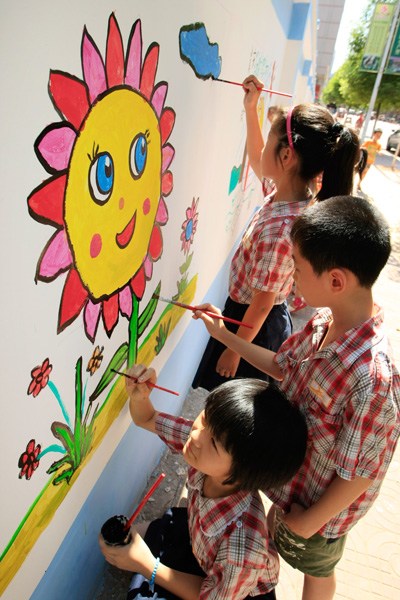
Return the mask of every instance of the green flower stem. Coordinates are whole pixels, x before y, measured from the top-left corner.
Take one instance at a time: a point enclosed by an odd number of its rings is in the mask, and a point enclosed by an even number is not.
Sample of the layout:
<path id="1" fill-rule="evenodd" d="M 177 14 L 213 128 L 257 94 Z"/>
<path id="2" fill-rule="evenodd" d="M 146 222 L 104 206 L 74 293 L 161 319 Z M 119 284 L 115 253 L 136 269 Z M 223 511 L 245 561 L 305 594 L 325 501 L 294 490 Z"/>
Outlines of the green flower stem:
<path id="1" fill-rule="evenodd" d="M 49 379 L 48 384 L 48 385 L 50 389 L 54 395 L 57 400 L 63 414 L 65 420 L 69 427 L 71 427 L 70 420 L 68 413 L 65 407 L 57 388 L 54 383 L 50 380 Z"/>
<path id="2" fill-rule="evenodd" d="M 128 351 L 127 364 L 128 368 L 135 364 L 137 359 L 138 345 L 138 333 L 139 311 L 139 302 L 135 294 L 132 292 L 132 312 L 129 324 L 129 332 Z"/>

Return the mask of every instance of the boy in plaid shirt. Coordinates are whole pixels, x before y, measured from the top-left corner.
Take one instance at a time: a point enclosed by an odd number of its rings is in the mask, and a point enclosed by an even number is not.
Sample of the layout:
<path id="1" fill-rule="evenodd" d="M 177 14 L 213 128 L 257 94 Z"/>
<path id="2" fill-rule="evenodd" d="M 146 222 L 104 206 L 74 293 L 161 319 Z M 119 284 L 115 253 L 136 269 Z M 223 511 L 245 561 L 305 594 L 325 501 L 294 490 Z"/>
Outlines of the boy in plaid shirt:
<path id="1" fill-rule="evenodd" d="M 279 488 L 263 489 L 274 503 L 275 539 L 279 552 L 287 562 L 304 573 L 303 600 L 331 600 L 335 591 L 334 568 L 342 554 L 347 533 L 367 511 L 375 500 L 394 452 L 400 431 L 400 377 L 388 354 L 388 343 L 383 327 L 382 309 L 374 304 L 371 288 L 388 259 L 391 250 L 389 228 L 382 216 L 368 201 L 350 196 L 329 198 L 310 207 L 295 222 L 291 231 L 296 286 L 309 305 L 315 307 L 329 307 L 319 311 L 302 330 L 285 341 L 276 353 L 245 343 L 203 312 L 197 312 L 196 317 L 202 319 L 212 335 L 281 382 L 281 388 L 306 417 L 309 434 L 309 444 L 303 465 L 291 481 Z M 210 308 L 209 304 L 198 308 Z"/>
<path id="2" fill-rule="evenodd" d="M 158 595 L 165 599 L 236 600 L 251 598 L 274 600 L 280 561 L 267 529 L 267 516 L 258 488 L 282 484 L 290 479 L 303 462 L 307 443 L 307 432 L 304 417 L 277 387 L 257 379 L 230 381 L 216 388 L 206 399 L 205 408 L 194 422 L 156 411 L 149 398 L 150 389 L 145 383 L 156 380 L 154 370 L 137 364 L 128 373 L 139 380 L 126 379 L 131 415 L 136 424 L 160 436 L 173 452 L 181 452 L 188 465 L 188 509 L 174 508 L 149 526 L 144 539 L 132 528 L 133 539 L 129 546 L 109 547 L 100 538 L 100 546 L 107 560 L 118 567 L 139 573 L 156 585 Z M 138 586 L 136 574 L 133 592 L 128 593 L 128 599 L 142 597 L 143 587 Z"/>

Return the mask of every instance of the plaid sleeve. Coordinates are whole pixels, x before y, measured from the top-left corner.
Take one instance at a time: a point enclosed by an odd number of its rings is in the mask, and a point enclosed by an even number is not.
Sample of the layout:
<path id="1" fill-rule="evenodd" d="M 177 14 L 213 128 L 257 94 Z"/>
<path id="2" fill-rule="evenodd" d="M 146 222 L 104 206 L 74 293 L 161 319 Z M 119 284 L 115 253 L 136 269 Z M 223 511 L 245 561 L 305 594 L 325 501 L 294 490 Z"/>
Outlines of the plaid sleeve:
<path id="1" fill-rule="evenodd" d="M 392 400 L 391 382 L 392 378 L 391 367 L 389 359 L 385 356 L 375 360 L 375 373 L 365 373 L 361 380 L 356 393 L 350 397 L 344 413 L 343 426 L 338 440 L 336 456 L 337 470 L 338 474 L 345 479 L 351 479 L 355 476 L 359 476 L 374 479 L 387 459 L 387 453 L 393 452 L 392 441 L 393 431 L 396 425 L 397 415 L 396 405 Z"/>
<path id="2" fill-rule="evenodd" d="M 293 273 L 294 267 L 292 256 L 292 245 L 289 238 L 287 222 L 283 222 L 275 236 L 260 236 L 256 246 L 252 254 L 252 260 L 251 267 L 249 271 L 249 285 L 254 289 L 273 292 L 279 292 L 282 288 L 282 284 Z"/>
<path id="3" fill-rule="evenodd" d="M 156 432 L 163 441 L 170 449 L 173 453 L 181 453 L 189 435 L 193 422 L 182 417 L 177 417 L 164 413 L 159 413 L 156 420 Z"/>

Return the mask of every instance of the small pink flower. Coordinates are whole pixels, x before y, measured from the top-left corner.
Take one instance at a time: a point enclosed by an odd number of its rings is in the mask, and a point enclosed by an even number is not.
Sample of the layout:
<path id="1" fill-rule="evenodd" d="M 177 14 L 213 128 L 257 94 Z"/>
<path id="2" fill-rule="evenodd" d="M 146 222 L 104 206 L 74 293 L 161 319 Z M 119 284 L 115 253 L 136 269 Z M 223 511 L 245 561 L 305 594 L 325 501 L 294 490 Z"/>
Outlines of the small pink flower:
<path id="1" fill-rule="evenodd" d="M 41 446 L 39 443 L 35 448 L 35 440 L 31 439 L 28 443 L 25 451 L 21 455 L 18 462 L 18 466 L 21 470 L 18 476 L 20 479 L 25 476 L 28 481 L 34 472 L 39 466 L 39 462 L 38 456 L 41 450 Z"/>
<path id="2" fill-rule="evenodd" d="M 192 203 L 190 207 L 186 209 L 186 219 L 181 227 L 183 231 L 182 232 L 180 238 L 182 242 L 181 250 L 187 255 L 193 242 L 194 236 L 196 232 L 198 220 L 198 214 L 197 209 L 199 198 L 195 199 L 193 198 Z"/>
<path id="3" fill-rule="evenodd" d="M 42 389 L 48 384 L 49 378 L 52 368 L 47 357 L 43 362 L 41 366 L 35 367 L 31 372 L 32 381 L 30 383 L 27 393 L 28 395 L 32 394 L 34 398 L 39 394 Z"/>

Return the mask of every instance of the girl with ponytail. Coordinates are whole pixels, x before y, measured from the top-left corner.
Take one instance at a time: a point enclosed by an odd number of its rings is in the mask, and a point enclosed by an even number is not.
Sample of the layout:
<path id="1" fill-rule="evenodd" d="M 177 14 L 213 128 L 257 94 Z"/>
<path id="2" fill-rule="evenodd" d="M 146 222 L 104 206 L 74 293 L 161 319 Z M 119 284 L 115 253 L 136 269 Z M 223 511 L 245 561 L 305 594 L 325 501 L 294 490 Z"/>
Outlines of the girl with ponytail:
<path id="1" fill-rule="evenodd" d="M 226 302 L 223 314 L 237 320 L 250 324 L 253 328 L 229 326 L 241 338 L 275 352 L 292 332 L 292 323 L 286 300 L 292 288 L 294 270 L 290 232 L 294 220 L 306 207 L 313 195 L 311 191 L 315 178 L 322 175 L 322 184 L 315 198 L 320 201 L 332 196 L 352 194 L 354 166 L 359 156 L 358 138 L 355 133 L 335 121 L 330 112 L 321 106 L 309 104 L 301 104 L 287 110 L 278 109 L 273 120 L 267 141 L 264 145 L 256 106 L 264 84 L 253 75 L 246 78 L 243 83 L 247 131 L 247 153 L 251 167 L 261 181 L 272 180 L 276 187 L 255 215 L 246 231 L 232 260 L 229 281 L 229 296 Z M 245 361 L 236 353 L 211 337 L 192 385 L 211 390 L 228 378 L 239 377 L 254 377 L 266 380 L 266 375 Z"/>

